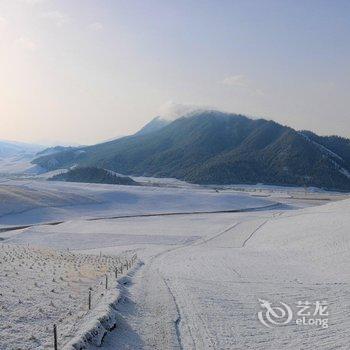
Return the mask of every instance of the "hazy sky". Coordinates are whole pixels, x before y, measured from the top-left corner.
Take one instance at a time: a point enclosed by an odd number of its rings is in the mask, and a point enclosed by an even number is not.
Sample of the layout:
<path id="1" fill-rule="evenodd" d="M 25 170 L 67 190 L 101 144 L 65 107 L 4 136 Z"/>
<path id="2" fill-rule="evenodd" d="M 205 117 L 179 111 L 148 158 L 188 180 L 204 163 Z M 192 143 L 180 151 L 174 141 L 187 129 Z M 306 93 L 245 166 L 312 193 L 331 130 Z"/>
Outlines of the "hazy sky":
<path id="1" fill-rule="evenodd" d="M 350 1 L 269 0 L 218 0 L 206 1 L 174 0 L 170 1 L 124 0 L 0 0 L 0 138 L 36 142 L 60 141 L 87 144 L 134 132 L 153 117 L 179 104 L 210 107 L 228 111 L 269 118 L 298 129 L 310 129 L 322 134 L 339 134 L 350 138 Z"/>

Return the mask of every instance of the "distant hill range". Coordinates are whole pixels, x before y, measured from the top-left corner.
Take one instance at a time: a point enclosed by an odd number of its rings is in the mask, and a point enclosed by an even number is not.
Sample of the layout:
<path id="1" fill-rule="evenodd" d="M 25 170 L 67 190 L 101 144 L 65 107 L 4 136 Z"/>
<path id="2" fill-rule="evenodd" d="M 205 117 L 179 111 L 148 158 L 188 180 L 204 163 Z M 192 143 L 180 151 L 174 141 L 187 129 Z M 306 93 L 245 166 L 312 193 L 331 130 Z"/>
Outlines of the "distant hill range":
<path id="1" fill-rule="evenodd" d="M 171 122 L 156 118 L 134 135 L 91 146 L 65 150 L 36 158 L 33 162 L 49 170 L 70 167 L 74 165 L 85 166 L 95 166 L 115 171 L 121 174 L 163 177 L 173 177 L 198 184 L 253 184 L 260 183 L 278 185 L 314 186 L 329 189 L 350 191 L 350 140 L 336 136 L 319 136 L 309 131 L 298 131 L 270 120 L 260 119 L 251 119 L 244 116 L 213 111 L 200 111 Z"/>
<path id="2" fill-rule="evenodd" d="M 41 167 L 36 165 L 31 164 L 32 159 L 36 156 L 37 152 L 38 152 L 44 149 L 44 146 L 19 142 L 3 140 L 0 140 L 0 174 L 2 175 L 19 174 L 24 175 L 22 174 L 30 175 L 37 174 L 45 171 L 45 169 L 41 169 Z"/>
<path id="3" fill-rule="evenodd" d="M 125 176 L 121 176 L 107 170 L 95 167 L 77 167 L 66 172 L 56 175 L 48 180 L 55 181 L 83 182 L 88 183 L 112 184 L 125 185 L 140 185 L 129 177 Z"/>
<path id="4" fill-rule="evenodd" d="M 32 157 L 38 152 L 44 149 L 44 147 L 39 145 L 13 141 L 1 140 L 0 141 L 0 158 L 7 158 L 15 156 L 18 157 Z"/>

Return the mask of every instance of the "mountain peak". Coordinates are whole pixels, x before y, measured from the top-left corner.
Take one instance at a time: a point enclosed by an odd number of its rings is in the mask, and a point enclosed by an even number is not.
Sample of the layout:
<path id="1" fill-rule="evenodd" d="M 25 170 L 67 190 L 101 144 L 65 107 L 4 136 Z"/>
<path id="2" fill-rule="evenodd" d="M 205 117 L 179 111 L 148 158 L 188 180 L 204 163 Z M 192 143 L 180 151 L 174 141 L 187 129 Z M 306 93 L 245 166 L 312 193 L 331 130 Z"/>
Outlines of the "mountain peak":
<path id="1" fill-rule="evenodd" d="M 162 128 L 170 123 L 170 121 L 164 119 L 159 116 L 158 116 L 154 118 L 144 126 L 137 132 L 136 131 L 135 135 L 143 135 L 151 133 L 161 129 Z"/>

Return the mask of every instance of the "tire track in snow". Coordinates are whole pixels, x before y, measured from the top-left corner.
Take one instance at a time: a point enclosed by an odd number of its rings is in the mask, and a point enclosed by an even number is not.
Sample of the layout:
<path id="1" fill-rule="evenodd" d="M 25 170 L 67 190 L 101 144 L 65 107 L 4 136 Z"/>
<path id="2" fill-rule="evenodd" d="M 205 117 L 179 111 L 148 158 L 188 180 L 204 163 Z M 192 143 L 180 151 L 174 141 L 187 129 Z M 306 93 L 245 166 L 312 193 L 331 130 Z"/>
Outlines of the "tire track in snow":
<path id="1" fill-rule="evenodd" d="M 228 232 L 236 227 L 240 224 L 240 222 L 236 222 L 236 223 L 232 225 L 223 231 L 207 239 L 206 239 L 199 243 L 195 242 L 188 246 L 194 245 L 198 245 L 206 243 L 211 241 L 215 239 Z"/>
<path id="2" fill-rule="evenodd" d="M 240 222 L 235 222 L 234 224 L 219 232 L 214 234 L 207 239 L 203 241 L 198 242 L 198 241 L 188 243 L 180 246 L 174 247 L 158 253 L 152 257 L 148 263 L 142 269 L 142 277 L 145 281 L 143 286 L 147 291 L 147 284 L 152 283 L 150 276 L 155 273 L 158 273 L 160 279 L 163 283 L 170 298 L 173 302 L 177 317 L 175 321 L 175 332 L 174 336 L 176 337 L 178 345 L 180 350 L 185 350 L 182 340 L 180 325 L 181 323 L 187 327 L 189 335 L 193 343 L 193 349 L 197 348 L 196 347 L 194 339 L 190 329 L 189 324 L 183 322 L 179 305 L 176 298 L 167 281 L 156 266 L 158 259 L 166 257 L 166 255 L 171 253 L 177 250 L 188 248 L 192 246 L 205 244 L 210 241 L 226 233 L 236 227 Z M 148 309 L 141 306 L 141 307 L 145 312 Z M 139 302 L 140 306 L 144 300 Z M 149 315 L 152 317 L 156 317 L 156 315 Z"/>
<path id="3" fill-rule="evenodd" d="M 168 284 L 166 280 L 162 275 L 161 277 L 162 279 L 167 288 L 167 289 L 173 300 L 176 310 L 178 316 L 176 320 L 175 319 L 175 324 L 176 334 L 180 348 L 182 350 L 184 350 L 184 348 L 181 337 L 180 326 L 179 328 L 182 319 L 180 309 L 177 302 L 175 297 Z M 190 329 L 188 326 L 188 330 L 191 337 L 194 345 L 195 345 L 194 340 L 191 333 Z"/>
<path id="4" fill-rule="evenodd" d="M 188 331 L 190 337 L 193 344 L 193 349 L 196 349 L 196 344 L 194 336 L 192 334 L 190 324 L 184 323 L 180 307 L 174 293 L 171 289 L 169 284 L 164 276 L 163 277 L 158 269 L 158 272 L 161 276 L 174 303 L 175 307 L 178 317 L 175 321 L 175 330 L 179 345 L 181 350 L 185 349 L 183 344 L 180 326 L 181 323 L 185 325 Z M 218 238 L 228 232 L 232 230 L 241 224 L 240 220 L 219 233 L 215 234 L 208 238 L 186 244 L 166 251 L 159 254 L 156 258 L 160 257 L 164 258 L 167 254 L 172 253 L 179 250 L 189 248 L 196 246 L 204 245 L 208 242 L 212 241 Z M 246 244 L 260 228 L 264 226 L 270 219 L 266 220 L 253 230 L 245 240 L 242 245 L 242 249 Z M 210 341 L 212 348 L 217 349 L 211 337 L 206 331 L 207 337 L 208 335 L 207 341 Z M 233 268 L 232 269 L 233 273 L 234 273 L 240 278 L 242 277 L 240 273 Z M 203 321 L 201 314 L 196 316 Z M 152 264 L 154 261 L 152 258 Z M 205 324 L 205 322 L 202 323 Z"/>
<path id="5" fill-rule="evenodd" d="M 270 220 L 267 220 L 265 221 L 256 228 L 246 239 L 243 243 L 242 246 L 242 248 L 244 248 L 249 240 L 253 237 L 255 233 L 269 221 Z"/>
<path id="6" fill-rule="evenodd" d="M 141 299 L 137 300 L 133 298 L 130 300 L 126 299 L 126 302 L 135 303 L 139 304 L 141 310 L 141 314 L 149 319 L 157 319 L 158 315 L 152 311 L 152 304 L 147 303 L 147 305 L 142 305 L 147 299 L 147 294 L 152 292 L 153 289 L 148 286 L 153 283 L 151 276 L 158 273 L 159 281 L 163 282 L 164 288 L 164 292 L 168 293 L 170 303 L 172 301 L 174 306 L 173 311 L 167 308 L 169 312 L 169 321 L 171 320 L 175 327 L 168 327 L 172 330 L 173 338 L 177 343 L 180 350 L 184 350 L 183 336 L 188 334 L 188 340 L 193 343 L 193 349 L 196 349 L 196 344 L 191 327 L 192 324 L 185 321 L 182 315 L 182 311 L 175 295 L 167 279 L 162 274 L 157 266 L 157 261 L 160 259 L 166 258 L 167 254 L 170 254 L 181 249 L 191 248 L 193 246 L 205 245 L 209 242 L 214 240 L 237 227 L 242 222 L 236 222 L 225 229 L 213 234 L 206 239 L 192 242 L 168 249 L 162 252 L 157 253 L 150 259 L 149 263 L 145 265 L 141 277 L 144 281 L 140 287 L 145 290 L 145 294 Z M 132 322 L 133 315 L 124 314 L 126 326 L 130 321 Z M 164 333 L 162 333 L 162 329 L 157 329 L 158 334 L 162 339 L 162 334 L 168 334 L 164 327 Z M 212 348 L 216 349 L 212 340 L 208 333 L 207 341 L 211 342 Z M 123 339 L 118 341 L 119 345 L 123 344 Z M 161 343 L 153 349 L 160 349 Z M 151 345 L 147 342 L 151 340 L 146 338 L 146 344 Z M 142 328 L 137 331 L 138 334 L 142 330 Z M 166 340 L 172 339 L 167 337 Z M 110 341 L 106 341 L 111 345 Z M 239 275 L 237 271 L 234 272 Z"/>
<path id="7" fill-rule="evenodd" d="M 233 229 L 238 226 L 241 222 L 236 222 L 224 230 L 206 239 L 199 242 L 197 241 L 186 244 L 181 246 L 166 250 L 166 251 L 159 253 L 151 259 L 151 263 L 154 263 L 156 259 L 160 258 L 160 257 L 164 258 L 167 254 L 172 253 L 179 250 L 189 248 L 193 246 L 197 246 L 202 245 L 217 238 Z M 178 316 L 175 322 L 175 330 L 178 341 L 179 346 L 181 350 L 185 349 L 183 345 L 181 334 L 180 326 L 182 319 L 180 308 L 175 296 L 169 285 L 169 284 L 163 275 L 162 276 L 158 269 L 158 272 L 166 287 L 172 299 Z M 193 349 L 196 349 L 196 346 L 194 338 L 191 332 L 191 329 L 187 323 L 186 326 L 187 328 L 193 344 Z M 213 348 L 215 348 L 213 342 L 212 344 Z M 238 275 L 240 274 L 235 271 Z M 209 340 L 211 340 L 209 336 Z"/>

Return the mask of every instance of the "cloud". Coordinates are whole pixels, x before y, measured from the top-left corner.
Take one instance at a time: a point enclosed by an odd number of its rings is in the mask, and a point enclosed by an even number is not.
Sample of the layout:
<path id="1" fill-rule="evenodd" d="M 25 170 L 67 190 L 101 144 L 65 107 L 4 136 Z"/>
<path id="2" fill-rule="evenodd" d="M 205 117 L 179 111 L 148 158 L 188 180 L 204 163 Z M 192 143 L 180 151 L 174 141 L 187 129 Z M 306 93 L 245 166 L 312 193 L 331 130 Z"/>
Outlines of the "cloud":
<path id="1" fill-rule="evenodd" d="M 199 106 L 188 104 L 184 104 L 176 103 L 172 101 L 167 101 L 167 102 L 160 106 L 158 112 L 159 116 L 163 118 L 164 119 L 171 120 L 171 121 L 183 116 L 184 116 L 203 110 L 211 109 L 213 108 L 203 106 Z"/>
<path id="2" fill-rule="evenodd" d="M 61 26 L 68 22 L 70 18 L 69 17 L 68 15 L 59 11 L 49 11 L 51 12 L 46 12 L 41 14 L 41 18 L 43 18 L 51 21 L 55 23 L 57 26 Z"/>
<path id="3" fill-rule="evenodd" d="M 37 48 L 37 44 L 32 40 L 28 38 L 24 37 L 20 37 L 15 41 L 15 45 L 23 49 L 30 51 L 35 51 Z"/>
<path id="4" fill-rule="evenodd" d="M 224 85 L 233 87 L 242 88 L 248 91 L 257 95 L 264 95 L 264 93 L 261 89 L 255 88 L 252 82 L 244 75 L 239 74 L 241 75 L 235 75 L 224 78 L 221 82 Z"/>
<path id="5" fill-rule="evenodd" d="M 95 23 L 91 23 L 88 27 L 90 30 L 97 31 L 102 31 L 104 27 L 102 23 L 98 22 L 93 22 Z"/>
<path id="6" fill-rule="evenodd" d="M 245 87 L 247 86 L 247 80 L 245 76 L 243 75 L 235 75 L 233 76 L 229 76 L 223 79 L 222 84 L 230 86 Z"/>

